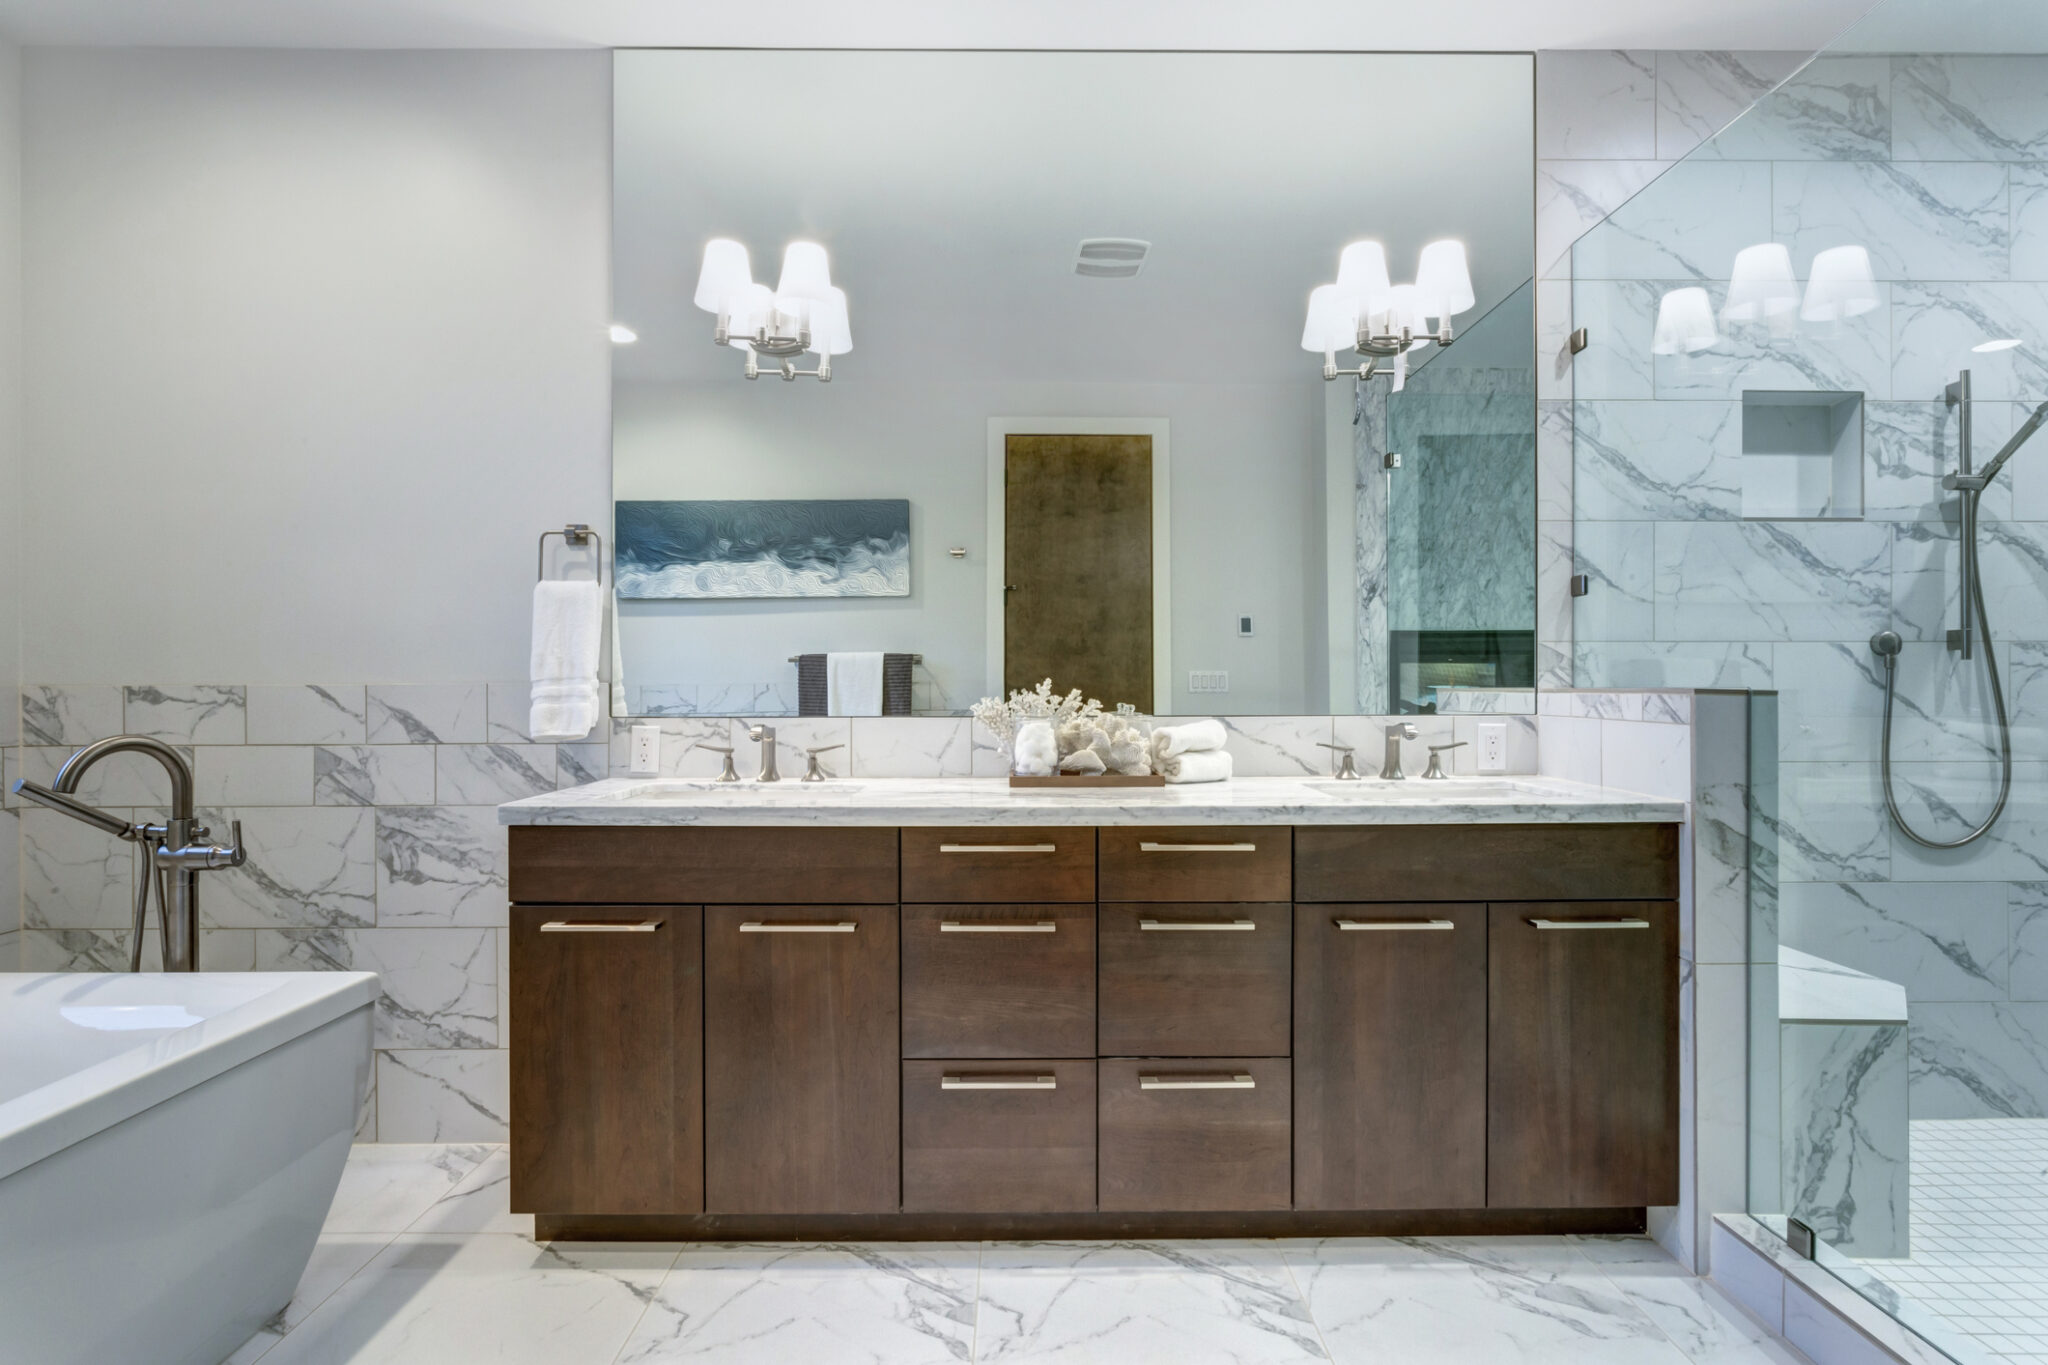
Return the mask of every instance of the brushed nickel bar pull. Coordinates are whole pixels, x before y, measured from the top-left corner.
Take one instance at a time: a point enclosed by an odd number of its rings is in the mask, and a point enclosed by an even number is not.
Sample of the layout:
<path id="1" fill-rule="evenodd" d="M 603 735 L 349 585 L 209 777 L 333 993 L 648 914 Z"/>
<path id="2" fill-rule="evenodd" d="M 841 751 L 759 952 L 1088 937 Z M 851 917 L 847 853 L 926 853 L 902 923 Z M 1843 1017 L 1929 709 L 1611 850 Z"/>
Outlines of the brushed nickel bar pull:
<path id="1" fill-rule="evenodd" d="M 1448 931 L 1456 929 L 1454 921 L 1443 919 L 1373 920 L 1340 919 L 1334 921 L 1337 928 L 1344 931 Z"/>
<path id="2" fill-rule="evenodd" d="M 1140 841 L 1139 848 L 1141 852 L 1149 853 L 1170 852 L 1233 853 L 1248 853 L 1257 851 L 1257 845 L 1251 842 L 1235 843 L 1165 843 L 1149 841 Z"/>
<path id="3" fill-rule="evenodd" d="M 1026 1075 L 1006 1074 L 967 1073 L 942 1075 L 941 1090 L 1055 1090 L 1057 1086 L 1056 1077 L 1050 1074 L 1036 1074 Z"/>
<path id="4" fill-rule="evenodd" d="M 1644 929 L 1650 927 L 1650 921 L 1632 918 L 1597 920 L 1554 920 L 1539 918 L 1531 918 L 1527 922 L 1539 930 L 1596 930 L 1619 929 Z"/>
<path id="5" fill-rule="evenodd" d="M 1256 1089 L 1255 1079 L 1248 1073 L 1141 1073 L 1139 1079 L 1142 1090 Z"/>
<path id="6" fill-rule="evenodd" d="M 1232 932 L 1251 931 L 1256 929 L 1256 922 L 1252 920 L 1210 921 L 1164 921 L 1148 918 L 1140 918 L 1139 923 L 1140 931 L 1213 931 Z"/>
<path id="7" fill-rule="evenodd" d="M 1057 852 L 1057 844 L 1044 843 L 1040 844 L 994 844 L 990 845 L 968 844 L 940 844 L 939 851 L 944 854 L 1048 854 Z"/>
<path id="8" fill-rule="evenodd" d="M 752 921 L 743 923 L 738 927 L 741 933 L 854 933 L 857 929 L 857 922 L 845 921 L 833 922 L 813 921 Z"/>
<path id="9" fill-rule="evenodd" d="M 1053 933 L 1057 931 L 1057 923 L 1053 921 L 1015 922 L 976 922 L 942 921 L 939 928 L 941 933 Z"/>
<path id="10" fill-rule="evenodd" d="M 563 920 L 543 922 L 539 931 L 544 933 L 651 933 L 661 927 L 664 922 L 658 918 L 638 921 Z"/>

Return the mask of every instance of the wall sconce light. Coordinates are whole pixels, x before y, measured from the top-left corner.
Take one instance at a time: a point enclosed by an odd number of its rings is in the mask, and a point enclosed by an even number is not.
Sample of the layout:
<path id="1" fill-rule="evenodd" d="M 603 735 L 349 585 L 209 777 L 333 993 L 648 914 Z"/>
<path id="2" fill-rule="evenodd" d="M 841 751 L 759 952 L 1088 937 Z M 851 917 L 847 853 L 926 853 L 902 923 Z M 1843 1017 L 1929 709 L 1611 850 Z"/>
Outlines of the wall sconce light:
<path id="1" fill-rule="evenodd" d="M 1422 250 L 1415 284 L 1391 285 L 1383 245 L 1371 240 L 1355 242 L 1342 249 L 1336 283 L 1312 289 L 1301 347 L 1324 355 L 1323 378 L 1333 380 L 1340 376 L 1373 377 L 1381 360 L 1393 359 L 1394 390 L 1399 391 L 1405 380 L 1407 353 L 1431 342 L 1448 347 L 1454 339 L 1450 318 L 1472 308 L 1476 304 L 1463 243 L 1447 239 L 1431 243 Z M 1336 352 L 1354 349 L 1365 361 L 1355 369 L 1338 369 Z M 1432 317 L 1438 322 L 1433 332 L 1428 323 Z"/>
<path id="2" fill-rule="evenodd" d="M 762 355 L 779 362 L 776 369 L 786 381 L 805 376 L 831 382 L 831 358 L 852 350 L 845 292 L 831 284 L 827 252 L 819 244 L 797 240 L 786 246 L 781 276 L 775 289 L 753 282 L 747 248 L 737 241 L 720 238 L 707 242 L 693 302 L 717 317 L 712 340 L 720 346 L 738 346 L 745 354 L 745 378 L 758 379 Z M 815 369 L 796 369 L 794 359 L 808 351 L 819 356 Z"/>
<path id="3" fill-rule="evenodd" d="M 1651 350 L 1654 355 L 1692 354 L 1709 348 L 1719 342 L 1711 300 L 1705 288 L 1693 286 L 1667 292 L 1662 296 Z"/>

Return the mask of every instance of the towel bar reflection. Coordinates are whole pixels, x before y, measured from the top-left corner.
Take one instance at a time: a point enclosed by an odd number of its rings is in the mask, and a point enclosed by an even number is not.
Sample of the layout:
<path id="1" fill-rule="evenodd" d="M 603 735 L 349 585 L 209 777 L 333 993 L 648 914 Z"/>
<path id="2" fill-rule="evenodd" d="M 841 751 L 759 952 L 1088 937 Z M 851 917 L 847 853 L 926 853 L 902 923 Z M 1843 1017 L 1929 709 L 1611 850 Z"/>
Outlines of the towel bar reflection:
<path id="1" fill-rule="evenodd" d="M 587 524 L 579 523 L 570 523 L 560 530 L 549 530 L 541 533 L 537 542 L 537 579 L 545 582 L 545 540 L 551 536 L 561 536 L 567 546 L 581 548 L 595 541 L 595 555 L 593 566 L 596 582 L 603 583 L 604 569 L 602 537 Z"/>
<path id="2" fill-rule="evenodd" d="M 914 665 L 923 665 L 923 657 L 921 653 L 913 653 L 908 656 Z M 788 656 L 787 663 L 796 664 L 800 662 L 802 656 Z"/>

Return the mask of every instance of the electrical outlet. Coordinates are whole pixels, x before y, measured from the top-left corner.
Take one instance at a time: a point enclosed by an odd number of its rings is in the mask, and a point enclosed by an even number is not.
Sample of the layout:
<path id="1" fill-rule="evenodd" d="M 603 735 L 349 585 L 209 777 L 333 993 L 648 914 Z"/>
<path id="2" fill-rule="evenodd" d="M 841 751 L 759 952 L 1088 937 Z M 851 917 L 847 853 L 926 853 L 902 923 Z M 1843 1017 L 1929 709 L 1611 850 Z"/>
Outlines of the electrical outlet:
<path id="1" fill-rule="evenodd" d="M 630 774 L 634 776 L 659 776 L 659 769 L 661 732 L 658 725 L 634 725 L 631 730 L 630 761 Z"/>
<path id="2" fill-rule="evenodd" d="M 1476 769 L 1480 773 L 1505 773 L 1507 769 L 1507 723 L 1498 721 L 1479 722 L 1477 729 L 1478 740 Z"/>
<path id="3" fill-rule="evenodd" d="M 1188 692 L 1193 693 L 1227 693 L 1229 689 L 1229 675 L 1227 671 L 1191 671 L 1188 675 Z"/>

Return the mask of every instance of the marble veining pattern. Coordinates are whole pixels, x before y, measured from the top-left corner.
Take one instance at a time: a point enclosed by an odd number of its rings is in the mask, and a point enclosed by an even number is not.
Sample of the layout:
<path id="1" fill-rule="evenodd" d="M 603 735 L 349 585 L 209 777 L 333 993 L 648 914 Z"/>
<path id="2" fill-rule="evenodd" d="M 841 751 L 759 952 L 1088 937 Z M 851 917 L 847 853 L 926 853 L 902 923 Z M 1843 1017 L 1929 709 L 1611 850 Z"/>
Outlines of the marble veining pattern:
<path id="1" fill-rule="evenodd" d="M 246 738 L 246 693 L 241 686 L 129 686 L 124 689 L 125 731 L 179 744 L 242 744 Z"/>

